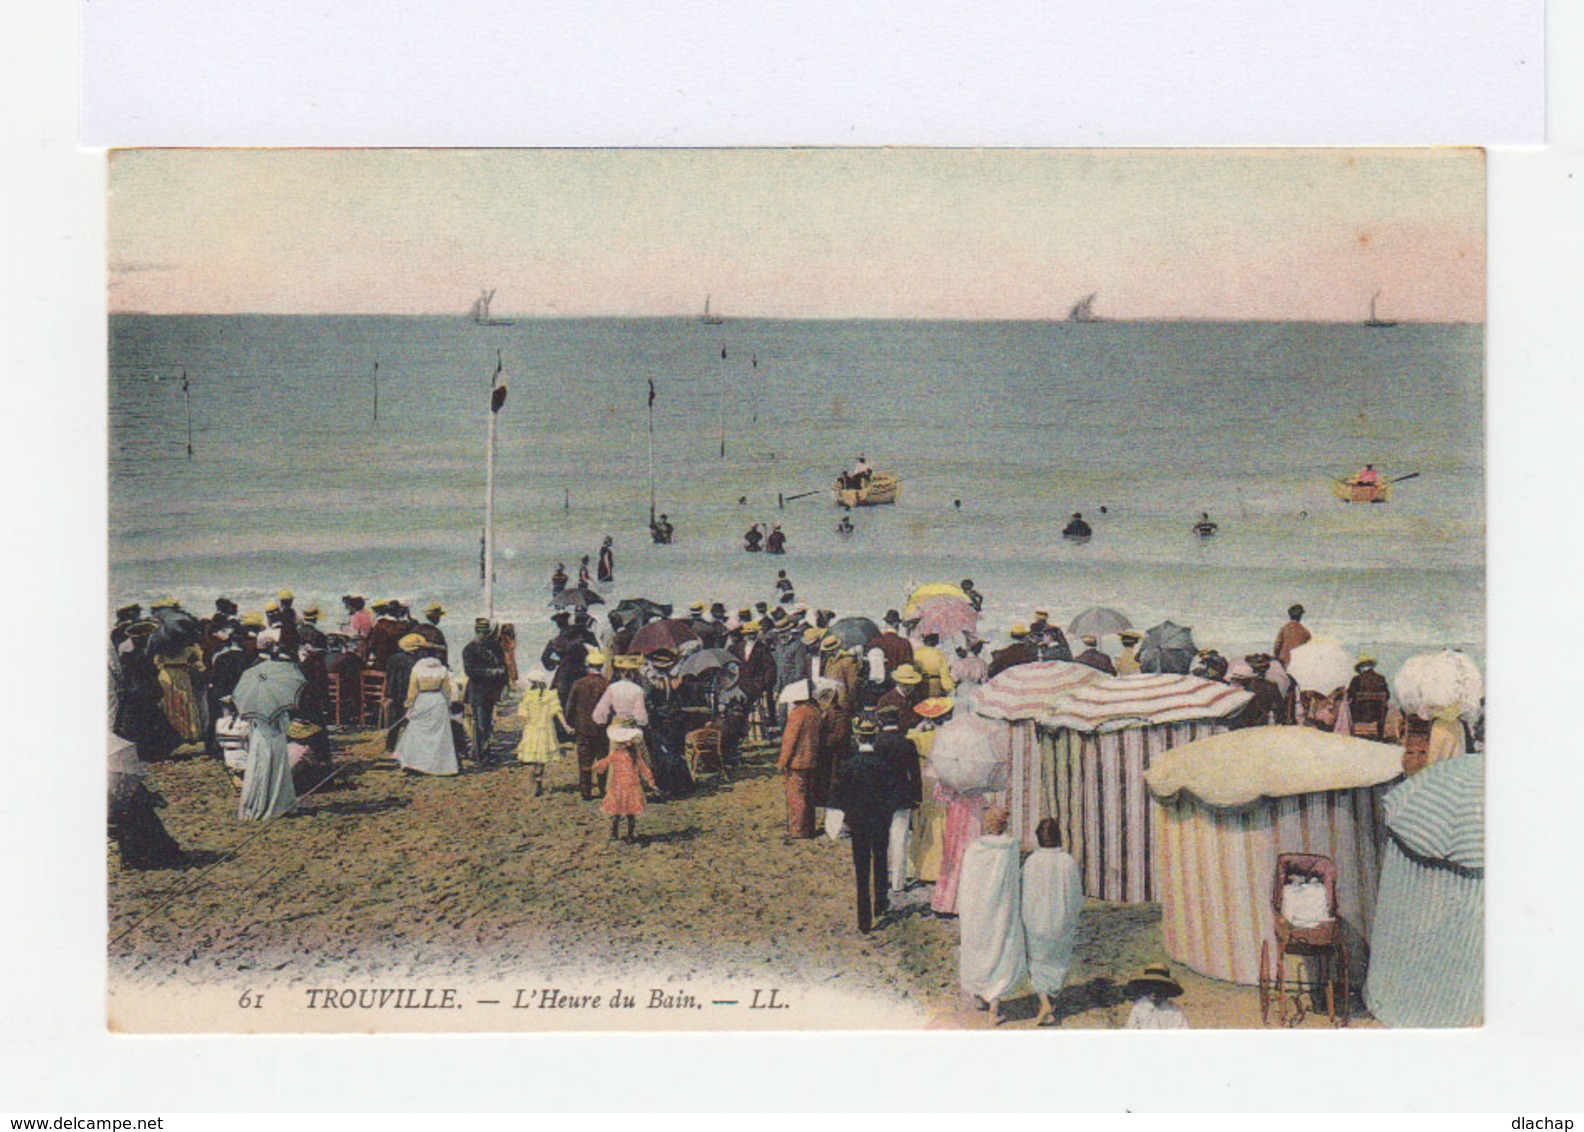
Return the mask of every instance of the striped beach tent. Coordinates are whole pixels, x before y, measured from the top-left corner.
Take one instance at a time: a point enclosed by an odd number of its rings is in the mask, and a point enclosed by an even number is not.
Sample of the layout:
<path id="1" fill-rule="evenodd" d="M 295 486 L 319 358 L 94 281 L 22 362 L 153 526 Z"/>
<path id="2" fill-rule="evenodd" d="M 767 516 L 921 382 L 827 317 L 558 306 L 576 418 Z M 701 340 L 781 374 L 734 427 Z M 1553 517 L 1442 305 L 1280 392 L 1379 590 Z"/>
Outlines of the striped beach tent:
<path id="1" fill-rule="evenodd" d="M 1433 764 L 1390 791 L 1384 799 L 1387 836 L 1373 927 L 1371 961 L 1364 999 L 1372 1014 L 1389 1027 L 1457 1027 L 1481 1025 L 1483 1014 L 1484 755 L 1474 752 Z"/>
<path id="2" fill-rule="evenodd" d="M 1089 666 L 1063 661 L 1041 661 L 1018 665 L 1005 670 L 981 686 L 974 704 L 976 715 L 1005 724 L 1006 734 L 1002 741 L 1010 753 L 1009 789 L 990 801 L 1009 806 L 1011 831 L 1029 852 L 1037 847 L 1034 831 L 1039 821 L 1053 813 L 1047 794 L 1036 785 L 1052 778 L 1041 764 L 1042 754 L 1035 719 L 1054 709 L 1062 695 L 1073 688 L 1105 680 L 1105 674 Z"/>
<path id="3" fill-rule="evenodd" d="M 1209 977 L 1249 985 L 1258 984 L 1261 943 L 1274 937 L 1271 895 L 1277 856 L 1282 853 L 1309 853 L 1330 857 L 1337 867 L 1339 915 L 1356 971 L 1371 933 L 1382 843 L 1381 796 L 1401 775 L 1401 748 L 1302 727 L 1279 726 L 1245 729 L 1210 737 L 1165 753 L 1144 776 L 1157 802 L 1156 872 L 1165 948 L 1171 958 Z"/>
<path id="4" fill-rule="evenodd" d="M 1191 676 L 1166 673 L 1110 677 L 1070 686 L 1038 720 L 1039 753 L 1030 763 L 1039 775 L 1019 783 L 1014 762 L 1013 794 L 1041 817 L 1055 817 L 1060 825 L 1063 846 L 1077 859 L 1087 895 L 1103 900 L 1135 903 L 1155 900 L 1153 851 L 1155 817 L 1144 781 L 1144 772 L 1166 751 L 1223 730 L 1227 719 L 1252 698 L 1242 689 Z"/>

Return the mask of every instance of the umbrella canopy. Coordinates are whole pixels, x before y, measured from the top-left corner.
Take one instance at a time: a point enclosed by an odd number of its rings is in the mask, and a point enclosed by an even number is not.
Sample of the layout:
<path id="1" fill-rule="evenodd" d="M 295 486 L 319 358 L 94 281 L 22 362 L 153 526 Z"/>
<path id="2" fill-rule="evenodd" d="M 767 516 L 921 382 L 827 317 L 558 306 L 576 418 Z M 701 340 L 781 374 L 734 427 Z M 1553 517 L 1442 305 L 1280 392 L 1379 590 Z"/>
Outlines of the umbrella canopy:
<path id="1" fill-rule="evenodd" d="M 1124 630 L 1133 628 L 1131 621 L 1122 612 L 1106 607 L 1093 607 L 1082 612 L 1073 619 L 1068 628 L 1068 634 L 1077 638 L 1090 633 L 1098 637 L 1116 634 Z"/>
<path id="2" fill-rule="evenodd" d="M 1163 673 L 1111 677 L 1073 686 L 1058 696 L 1051 710 L 1037 718 L 1040 725 L 1050 728 L 1068 728 L 1083 732 L 1108 732 L 1134 727 L 1226 718 L 1250 702 L 1253 694 L 1233 686 L 1186 675 Z"/>
<path id="3" fill-rule="evenodd" d="M 243 717 L 262 720 L 279 726 L 281 716 L 296 706 L 306 680 L 297 665 L 288 662 L 271 660 L 261 662 L 247 669 L 239 679 L 232 694 L 239 714 Z"/>
<path id="4" fill-rule="evenodd" d="M 1416 656 L 1406 662 L 1393 681 L 1398 699 L 1405 711 L 1428 716 L 1438 709 L 1456 707 L 1460 715 L 1471 716 L 1478 713 L 1484 693 L 1483 680 L 1479 670 L 1465 654 L 1450 649 L 1438 653 Z"/>
<path id="5" fill-rule="evenodd" d="M 562 591 L 552 596 L 550 604 L 554 607 L 561 608 L 574 607 L 580 609 L 584 609 L 593 604 L 604 604 L 604 599 L 597 593 L 585 587 L 573 587 Z"/>
<path id="6" fill-rule="evenodd" d="M 149 656 L 175 656 L 191 645 L 199 644 L 202 634 L 200 623 L 190 614 L 179 608 L 162 607 L 149 612 L 149 617 L 159 627 L 149 635 L 145 648 Z"/>
<path id="7" fill-rule="evenodd" d="M 727 650 L 718 648 L 701 648 L 685 658 L 676 668 L 676 673 L 682 677 L 700 676 L 727 669 L 735 670 L 739 665 L 738 659 Z"/>
<path id="8" fill-rule="evenodd" d="M 988 718 L 1009 721 L 1029 720 L 1050 711 L 1060 695 L 1071 687 L 1105 679 L 1104 674 L 1091 666 L 1061 661 L 1040 661 L 1017 665 L 1002 672 L 981 686 L 974 708 L 975 712 Z"/>
<path id="9" fill-rule="evenodd" d="M 941 596 L 954 597 L 964 601 L 968 600 L 966 593 L 959 586 L 948 583 L 929 583 L 918 587 L 911 593 L 903 612 L 903 616 L 910 618 L 915 615 L 916 607 L 927 598 Z"/>
<path id="10" fill-rule="evenodd" d="M 611 612 L 610 616 L 614 623 L 624 627 L 631 624 L 641 625 L 654 620 L 669 617 L 672 611 L 672 605 L 658 603 L 642 598 L 623 599 Z"/>
<path id="11" fill-rule="evenodd" d="M 1328 696 L 1338 689 L 1347 687 L 1354 675 L 1355 655 L 1337 641 L 1325 638 L 1314 638 L 1292 651 L 1287 671 L 1300 690 L 1317 692 Z"/>
<path id="12" fill-rule="evenodd" d="M 937 729 L 929 757 L 930 769 L 941 783 L 962 794 L 987 794 L 1006 790 L 1010 778 L 1012 763 L 1010 745 L 1003 751 L 995 741 L 995 724 L 967 715 Z"/>
<path id="13" fill-rule="evenodd" d="M 1282 695 L 1286 696 L 1292 683 L 1292 678 L 1279 661 L 1272 658 L 1269 663 L 1266 679 L 1273 683 Z M 1226 676 L 1228 682 L 1239 676 L 1253 676 L 1253 668 L 1245 658 L 1240 658 L 1230 662 L 1227 669 Z"/>
<path id="14" fill-rule="evenodd" d="M 793 704 L 807 700 L 823 692 L 835 692 L 841 687 L 836 681 L 821 677 L 813 677 L 794 681 L 783 688 L 778 698 L 778 704 Z"/>
<path id="15" fill-rule="evenodd" d="M 699 641 L 697 634 L 683 621 L 671 619 L 662 619 L 647 622 L 636 634 L 629 647 L 633 653 L 646 655 L 662 648 L 678 651 L 686 643 Z"/>
<path id="16" fill-rule="evenodd" d="M 853 616 L 837 620 L 828 627 L 828 632 L 838 638 L 843 648 L 861 648 L 870 640 L 880 635 L 881 629 L 875 622 L 865 617 Z"/>
<path id="17" fill-rule="evenodd" d="M 940 595 L 922 599 L 916 606 L 912 606 L 912 615 L 920 619 L 916 631 L 917 635 L 934 634 L 947 637 L 959 632 L 968 633 L 976 629 L 979 613 L 968 600 L 947 595 Z"/>
<path id="18" fill-rule="evenodd" d="M 1146 673 L 1165 673 L 1188 674 L 1197 652 L 1190 627 L 1181 626 L 1167 620 L 1147 630 L 1137 652 L 1137 657 L 1141 670 Z"/>
<path id="19" fill-rule="evenodd" d="M 1437 762 L 1393 789 L 1385 798 L 1385 824 L 1392 834 L 1409 850 L 1424 860 L 1445 861 L 1464 869 L 1484 869 L 1484 755 L 1475 752 Z"/>
<path id="20" fill-rule="evenodd" d="M 1401 748 L 1304 727 L 1276 726 L 1231 731 L 1189 743 L 1160 754 L 1144 778 L 1153 793 L 1165 801 L 1184 790 L 1211 807 L 1238 808 L 1264 798 L 1277 798 L 1369 787 L 1390 781 L 1402 774 Z"/>

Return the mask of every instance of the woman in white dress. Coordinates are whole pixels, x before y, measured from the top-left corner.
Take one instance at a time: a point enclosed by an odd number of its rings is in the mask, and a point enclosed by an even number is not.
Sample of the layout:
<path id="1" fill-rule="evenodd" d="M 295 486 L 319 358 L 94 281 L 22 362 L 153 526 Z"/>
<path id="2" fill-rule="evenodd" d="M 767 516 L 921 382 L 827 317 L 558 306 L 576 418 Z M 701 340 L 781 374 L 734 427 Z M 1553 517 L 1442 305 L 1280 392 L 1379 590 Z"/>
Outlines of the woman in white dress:
<path id="1" fill-rule="evenodd" d="M 452 734 L 450 709 L 454 694 L 447 667 L 434 656 L 426 656 L 414 665 L 409 678 L 406 702 L 406 723 L 394 753 L 404 770 L 431 775 L 455 775 L 459 773 L 459 764 Z"/>

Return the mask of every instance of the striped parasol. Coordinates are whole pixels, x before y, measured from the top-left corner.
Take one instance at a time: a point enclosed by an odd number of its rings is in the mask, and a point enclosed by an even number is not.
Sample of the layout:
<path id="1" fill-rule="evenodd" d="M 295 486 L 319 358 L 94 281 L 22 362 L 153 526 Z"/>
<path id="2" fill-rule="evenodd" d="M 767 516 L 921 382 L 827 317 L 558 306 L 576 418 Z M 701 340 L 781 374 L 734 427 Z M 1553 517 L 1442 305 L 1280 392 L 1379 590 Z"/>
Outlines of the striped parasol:
<path id="1" fill-rule="evenodd" d="M 1063 693 L 1076 686 L 1105 680 L 1104 674 L 1089 666 L 1061 661 L 1042 661 L 1018 665 L 1004 671 L 980 687 L 975 707 L 976 713 L 989 718 L 1011 721 L 1034 719 L 1052 710 Z"/>
<path id="2" fill-rule="evenodd" d="M 1047 728 L 1066 728 L 1086 732 L 1107 732 L 1132 727 L 1225 718 L 1248 703 L 1253 695 L 1236 687 L 1187 675 L 1163 673 L 1103 678 L 1071 687 L 1061 694 L 1051 709 L 1039 715 L 1038 722 Z"/>
<path id="3" fill-rule="evenodd" d="M 910 607 L 919 621 L 915 631 L 918 636 L 936 634 L 944 638 L 960 632 L 967 633 L 976 630 L 979 614 L 968 600 L 944 595 L 939 595 L 921 600 L 916 606 Z"/>

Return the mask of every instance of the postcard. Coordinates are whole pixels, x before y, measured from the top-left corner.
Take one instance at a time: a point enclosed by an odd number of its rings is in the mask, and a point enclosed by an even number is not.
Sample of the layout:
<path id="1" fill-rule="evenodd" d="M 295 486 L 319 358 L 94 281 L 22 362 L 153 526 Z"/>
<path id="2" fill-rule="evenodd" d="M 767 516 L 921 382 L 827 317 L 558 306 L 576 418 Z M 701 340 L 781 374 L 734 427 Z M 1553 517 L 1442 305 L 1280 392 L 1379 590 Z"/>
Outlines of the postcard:
<path id="1" fill-rule="evenodd" d="M 122 1033 L 1471 1027 L 1483 1023 L 1485 160 L 1475 149 L 991 150 L 814 148 L 691 150 L 116 150 L 109 157 L 109 1027 Z"/>

